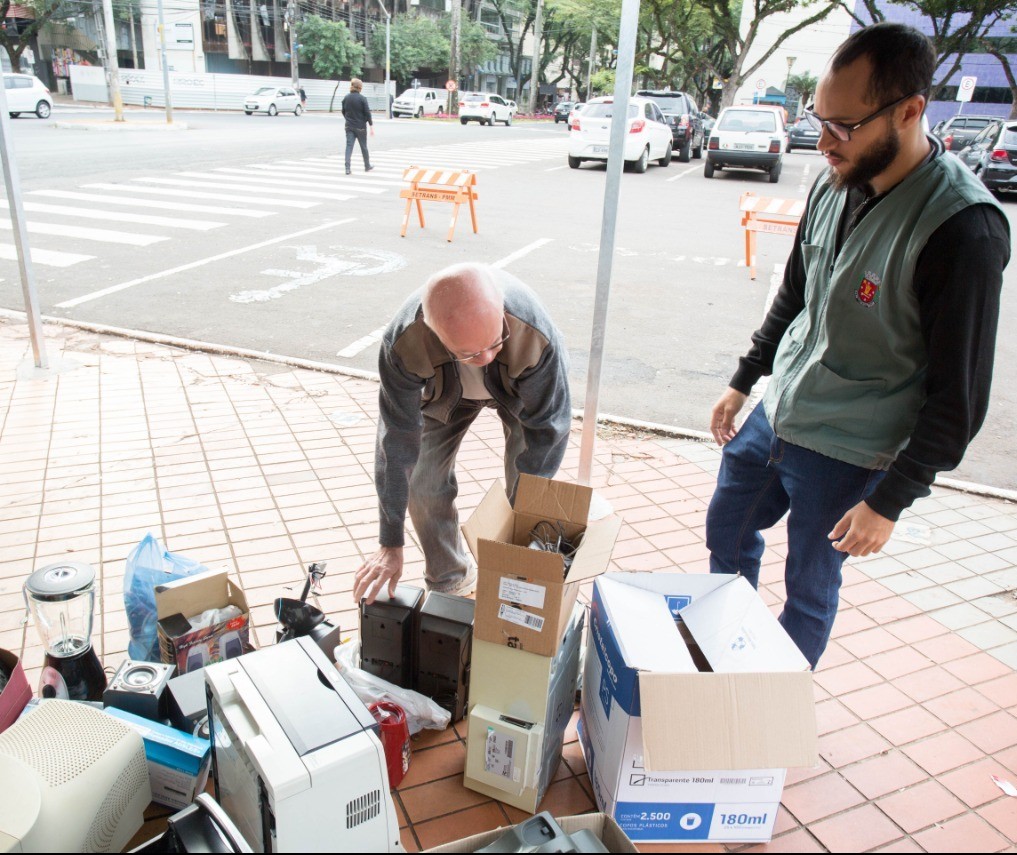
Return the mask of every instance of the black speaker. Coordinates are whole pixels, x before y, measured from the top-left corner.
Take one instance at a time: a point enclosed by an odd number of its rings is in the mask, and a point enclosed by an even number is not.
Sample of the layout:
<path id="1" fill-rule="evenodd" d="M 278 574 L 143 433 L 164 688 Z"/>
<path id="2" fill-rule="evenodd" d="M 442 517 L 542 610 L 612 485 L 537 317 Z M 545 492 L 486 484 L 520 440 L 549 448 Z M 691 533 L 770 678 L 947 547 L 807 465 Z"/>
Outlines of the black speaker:
<path id="1" fill-rule="evenodd" d="M 205 671 L 200 670 L 174 677 L 167 683 L 168 709 L 168 716 L 173 727 L 195 735 L 208 735 L 200 733 L 207 720 L 207 700 L 205 692 Z"/>
<path id="2" fill-rule="evenodd" d="M 406 585 L 397 585 L 394 597 L 390 598 L 382 592 L 372 605 L 361 599 L 360 609 L 361 669 L 404 688 L 413 689 L 413 655 L 419 615 L 424 599 L 424 589 Z"/>
<path id="3" fill-rule="evenodd" d="M 167 701 L 165 692 L 166 686 L 175 671 L 175 665 L 140 661 L 125 660 L 120 666 L 103 694 L 103 705 L 113 707 L 156 721 L 162 721 L 168 717 Z"/>
<path id="4" fill-rule="evenodd" d="M 467 709 L 475 602 L 468 598 L 431 591 L 421 609 L 418 625 L 415 670 L 415 689 L 433 700 L 451 713 L 453 722 L 463 719 Z"/>

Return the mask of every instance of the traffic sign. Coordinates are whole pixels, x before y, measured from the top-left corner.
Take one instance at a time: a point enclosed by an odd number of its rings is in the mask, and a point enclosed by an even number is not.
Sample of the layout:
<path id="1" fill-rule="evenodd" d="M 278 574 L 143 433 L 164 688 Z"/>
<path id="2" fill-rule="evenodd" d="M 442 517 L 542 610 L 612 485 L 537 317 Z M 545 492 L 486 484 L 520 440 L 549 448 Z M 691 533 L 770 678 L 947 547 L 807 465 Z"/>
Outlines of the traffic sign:
<path id="1" fill-rule="evenodd" d="M 445 89 L 450 92 L 453 92 L 457 90 L 457 83 L 453 80 L 448 80 L 445 85 Z"/>
<path id="2" fill-rule="evenodd" d="M 764 78 L 759 78 L 756 82 L 756 90 L 761 92 L 765 92 L 767 88 L 766 82 Z"/>
<path id="3" fill-rule="evenodd" d="M 961 102 L 971 102 L 977 80 L 977 76 L 963 76 L 954 99 Z"/>

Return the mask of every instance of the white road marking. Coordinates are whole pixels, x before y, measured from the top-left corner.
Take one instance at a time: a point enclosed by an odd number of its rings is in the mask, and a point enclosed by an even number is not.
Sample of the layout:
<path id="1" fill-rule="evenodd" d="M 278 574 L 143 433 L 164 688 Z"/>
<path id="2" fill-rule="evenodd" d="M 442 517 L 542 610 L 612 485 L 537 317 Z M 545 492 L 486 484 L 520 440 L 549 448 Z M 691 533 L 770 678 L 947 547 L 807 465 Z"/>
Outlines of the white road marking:
<path id="1" fill-rule="evenodd" d="M 267 204 L 282 207 L 306 209 L 318 206 L 321 202 L 288 200 L 254 196 L 236 195 L 225 193 L 141 186 L 125 184 L 100 183 L 82 185 L 87 189 L 92 189 L 146 193 L 164 196 L 259 204 Z"/>
<path id="2" fill-rule="evenodd" d="M 24 207 L 27 212 L 66 215 L 82 219 L 106 220 L 116 222 L 124 222 L 200 231 L 205 231 L 225 226 L 225 223 L 190 219 L 186 220 L 131 212 L 118 212 L 72 206 L 52 205 L 44 203 L 25 202 Z M 0 207 L 4 208 L 8 207 L 7 201 L 0 199 Z"/>
<path id="3" fill-rule="evenodd" d="M 783 280 L 785 268 L 785 263 L 775 263 L 772 275 L 771 274 L 769 289 L 764 303 L 763 318 L 767 315 Z M 757 403 L 761 400 L 770 380 L 770 376 L 763 376 L 755 385 L 749 400 L 743 410 L 745 414 L 751 413 Z"/>
<path id="4" fill-rule="evenodd" d="M 567 164 L 565 165 L 559 166 L 546 169 L 545 168 L 545 172 L 557 171 L 566 168 Z"/>
<path id="5" fill-rule="evenodd" d="M 46 266 L 65 268 L 83 261 L 92 260 L 94 256 L 36 249 L 31 249 L 31 258 L 33 263 Z M 18 260 L 17 251 L 14 245 L 0 244 L 0 259 L 9 260 Z"/>
<path id="6" fill-rule="evenodd" d="M 807 163 L 804 167 L 802 177 L 799 184 L 798 191 L 801 193 L 806 193 L 808 188 L 808 180 L 811 170 L 811 163 Z"/>
<path id="7" fill-rule="evenodd" d="M 57 308 L 70 308 L 135 286 L 167 277 L 212 263 L 306 235 L 353 222 L 357 218 L 349 218 L 337 221 L 333 221 L 299 232 L 278 237 L 255 244 L 229 251 L 167 270 L 152 274 L 112 286 L 57 304 Z"/>
<path id="8" fill-rule="evenodd" d="M 387 327 L 384 326 L 357 340 L 336 354 L 338 357 L 348 359 L 357 355 L 368 347 L 381 339 Z"/>
<path id="9" fill-rule="evenodd" d="M 541 238 L 531 243 L 511 254 L 490 265 L 498 270 L 502 268 L 535 250 L 551 242 L 553 239 L 545 238 Z"/>
<path id="10" fill-rule="evenodd" d="M 143 247 L 167 240 L 167 237 L 123 232 L 111 230 L 98 229 L 69 225 L 64 225 L 27 221 L 27 231 L 36 234 L 53 235 L 101 242 L 122 244 Z M 9 221 L 0 219 L 0 229 L 13 229 L 13 224 Z"/>
<path id="11" fill-rule="evenodd" d="M 276 194 L 294 197 L 303 197 L 334 200 L 347 200 L 355 197 L 326 192 L 300 189 L 271 187 L 244 181 L 238 178 L 197 173 L 178 173 L 182 178 L 166 178 L 146 177 L 131 179 L 138 182 L 145 182 L 178 187 L 203 187 L 226 190 L 247 191 L 259 193 Z M 193 177 L 200 180 L 186 180 Z"/>
<path id="12" fill-rule="evenodd" d="M 672 182 L 684 177 L 692 172 L 702 168 L 698 165 L 694 165 L 686 169 L 678 174 L 666 179 L 667 182 Z"/>
<path id="13" fill-rule="evenodd" d="M 270 211 L 188 204 L 119 196 L 50 190 L 29 191 L 29 195 L 51 198 L 72 199 L 82 201 L 91 201 L 103 203 L 163 210 L 186 211 L 221 214 L 257 218 L 272 216 L 277 212 Z"/>
<path id="14" fill-rule="evenodd" d="M 227 168 L 215 169 L 216 178 L 219 173 L 224 173 L 224 177 L 229 178 L 235 175 L 243 176 L 243 180 L 252 180 L 262 184 L 290 187 L 303 187 L 320 189 L 326 187 L 343 187 L 348 190 L 353 189 L 351 183 L 338 178 L 331 179 L 325 178 L 314 179 L 308 178 L 308 182 L 302 182 L 290 179 L 276 179 L 262 177 L 263 173 L 255 172 L 247 169 Z M 371 193 L 376 194 L 385 193 L 383 189 L 359 186 L 355 188 L 358 193 Z"/>
<path id="15" fill-rule="evenodd" d="M 264 165 L 252 164 L 249 168 L 270 171 L 274 174 L 283 174 L 312 180 L 316 177 L 329 178 L 337 178 L 340 174 L 339 170 L 327 170 L 316 168 L 282 165 Z M 376 179 L 360 170 L 356 170 L 350 176 L 342 175 L 343 186 L 351 187 L 363 185 L 377 187 L 393 187 L 400 186 L 401 182 L 387 179 Z"/>

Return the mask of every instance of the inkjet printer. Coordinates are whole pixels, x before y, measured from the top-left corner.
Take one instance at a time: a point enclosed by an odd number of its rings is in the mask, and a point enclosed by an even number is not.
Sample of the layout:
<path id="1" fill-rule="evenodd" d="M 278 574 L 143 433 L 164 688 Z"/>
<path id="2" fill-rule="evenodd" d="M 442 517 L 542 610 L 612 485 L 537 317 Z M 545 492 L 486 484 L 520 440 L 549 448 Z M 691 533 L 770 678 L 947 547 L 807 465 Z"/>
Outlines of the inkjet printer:
<path id="1" fill-rule="evenodd" d="M 302 637 L 205 667 L 216 799 L 255 851 L 286 853 L 324 851 L 373 852 L 402 852 L 397 819 L 389 788 L 384 751 L 378 737 L 378 723 L 311 638 Z"/>

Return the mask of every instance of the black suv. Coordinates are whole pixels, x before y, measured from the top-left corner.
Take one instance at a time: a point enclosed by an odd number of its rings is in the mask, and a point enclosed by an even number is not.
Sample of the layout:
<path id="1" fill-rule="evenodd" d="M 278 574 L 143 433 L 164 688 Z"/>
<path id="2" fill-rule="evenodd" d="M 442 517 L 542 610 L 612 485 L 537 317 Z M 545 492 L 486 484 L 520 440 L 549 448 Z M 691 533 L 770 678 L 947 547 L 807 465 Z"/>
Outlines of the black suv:
<path id="1" fill-rule="evenodd" d="M 653 100 L 662 112 L 671 129 L 673 137 L 673 148 L 680 162 L 689 162 L 690 156 L 701 159 L 704 143 L 703 124 L 701 114 L 692 98 L 686 93 L 678 91 L 639 90 L 635 94 Z"/>

